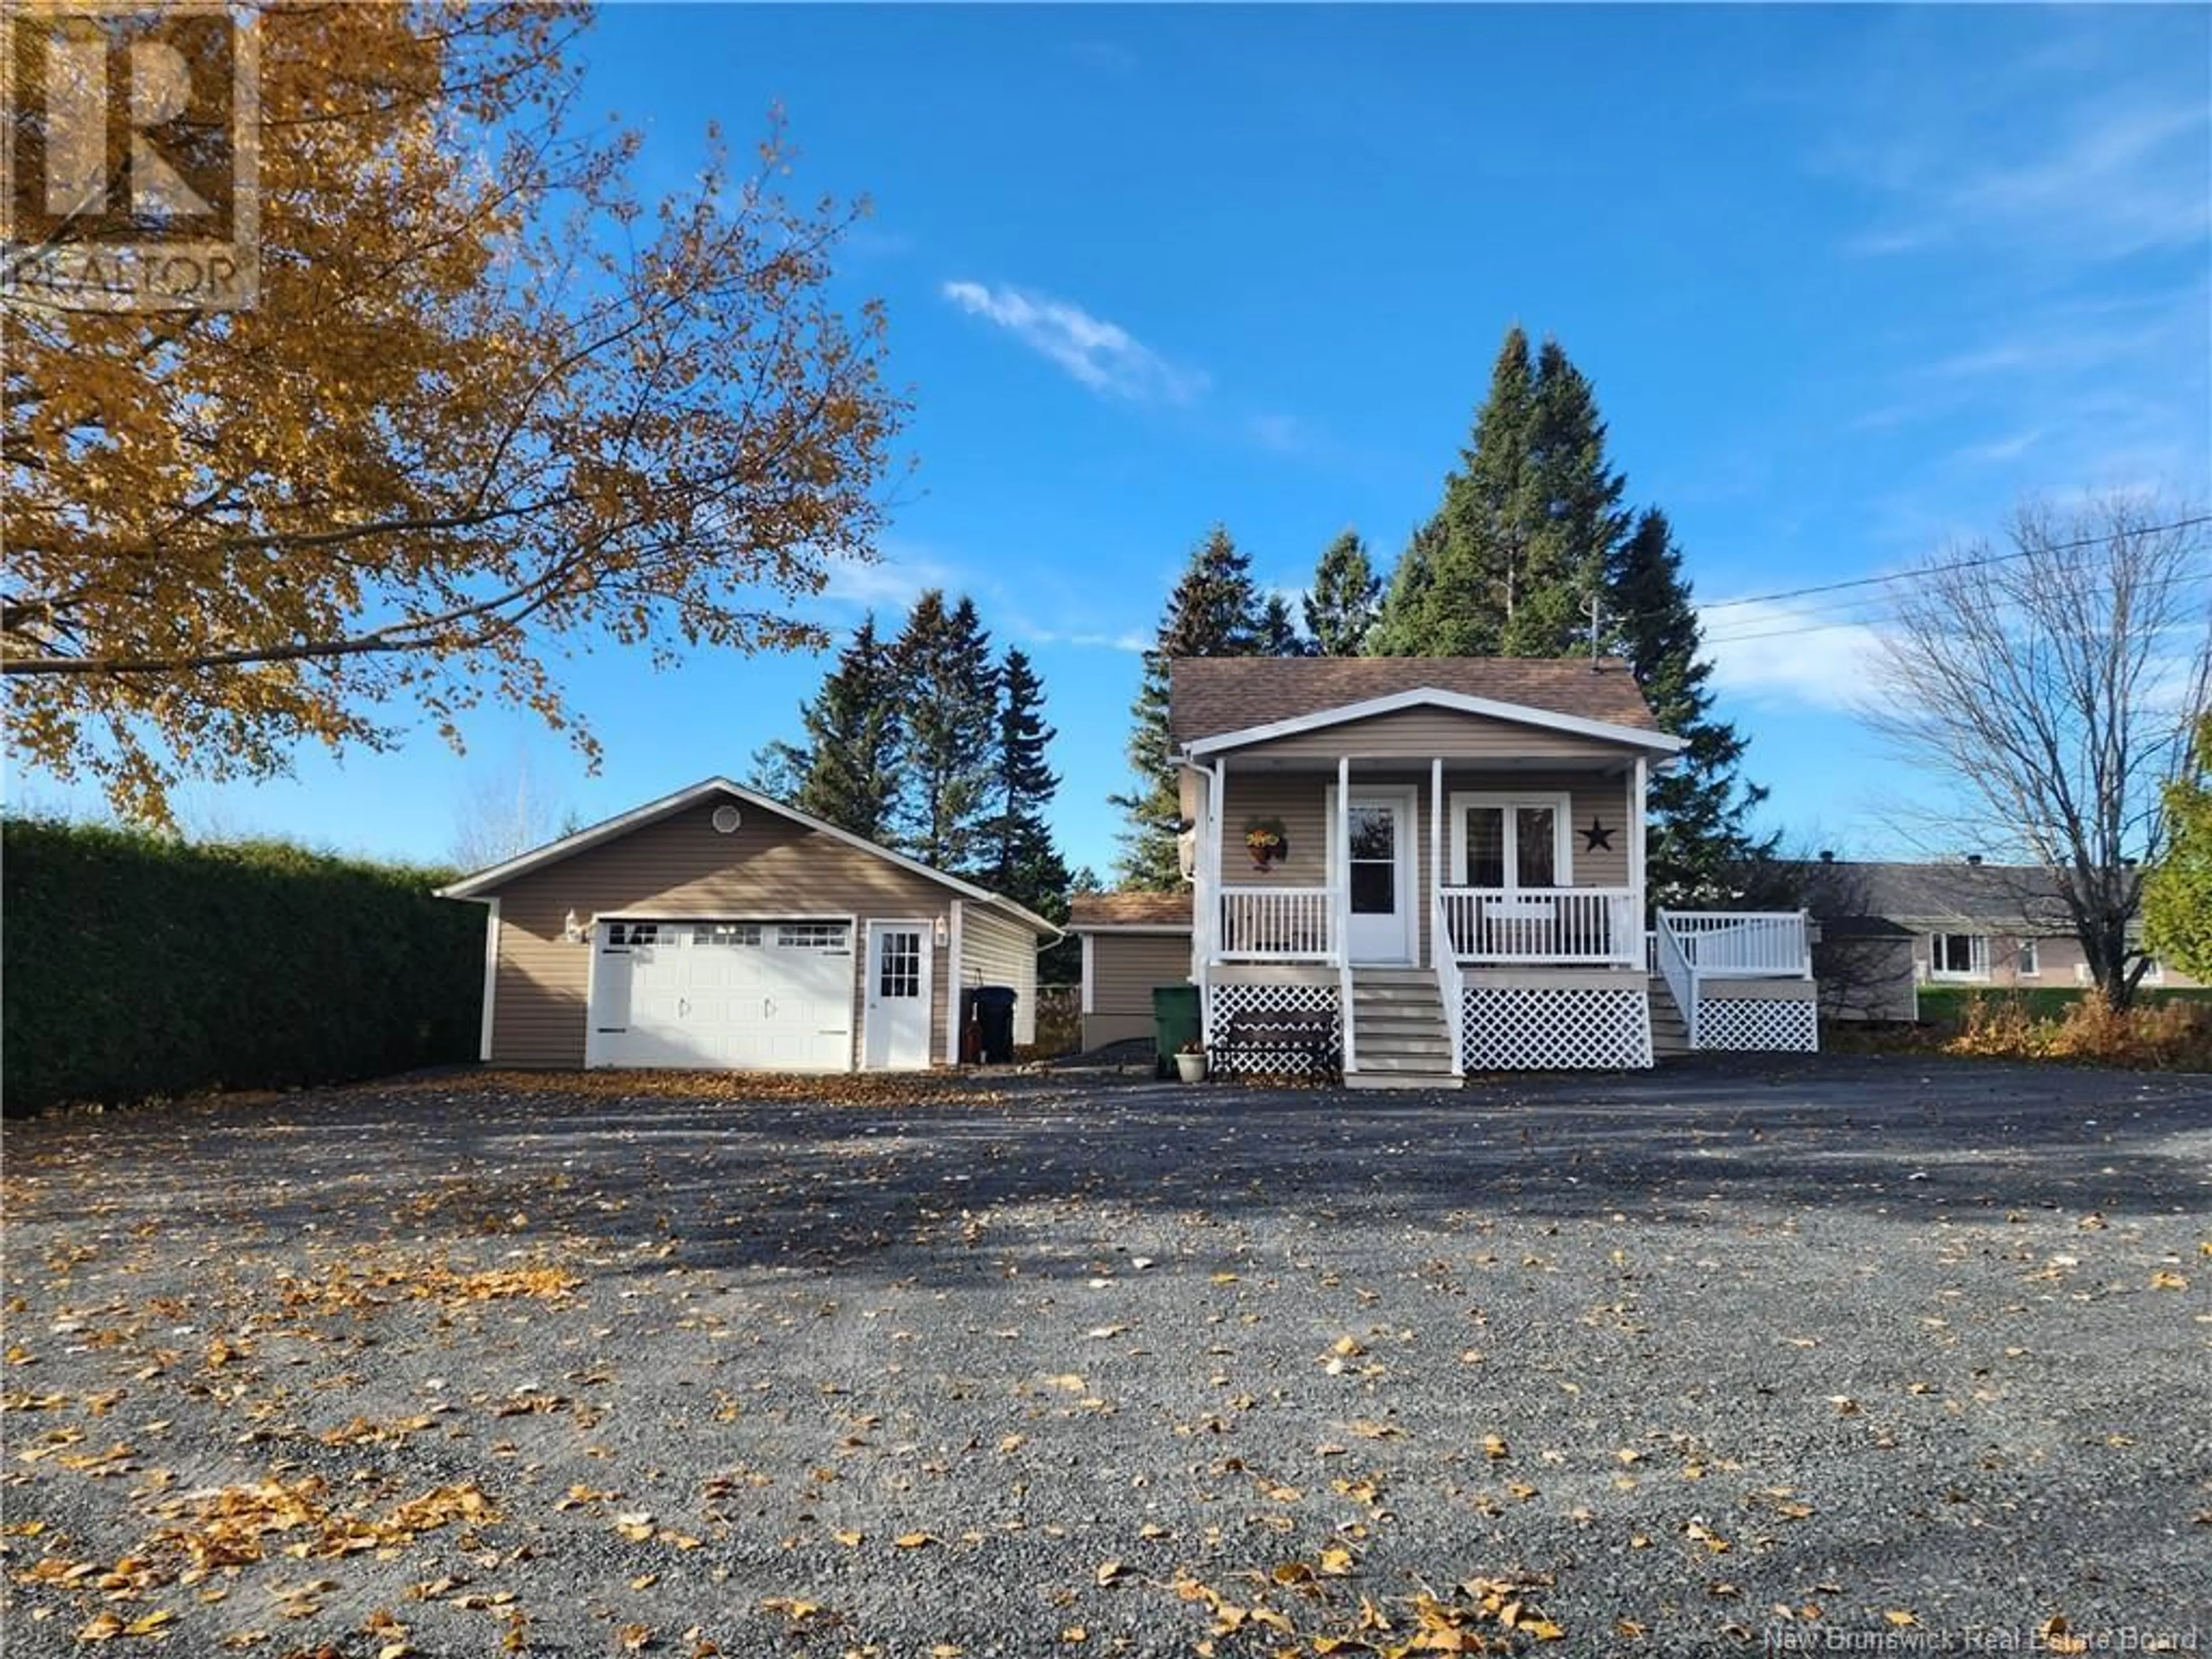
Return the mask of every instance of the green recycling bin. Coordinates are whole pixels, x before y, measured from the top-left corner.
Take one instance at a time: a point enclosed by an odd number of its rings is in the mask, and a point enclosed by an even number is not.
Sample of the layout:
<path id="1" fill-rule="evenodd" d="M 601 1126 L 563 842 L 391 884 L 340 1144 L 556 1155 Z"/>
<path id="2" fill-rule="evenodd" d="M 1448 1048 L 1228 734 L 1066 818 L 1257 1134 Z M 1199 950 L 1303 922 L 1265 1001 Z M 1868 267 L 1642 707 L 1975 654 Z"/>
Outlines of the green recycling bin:
<path id="1" fill-rule="evenodd" d="M 1200 1036 L 1200 1005 L 1199 987 L 1185 983 L 1154 987 L 1152 993 L 1156 1038 L 1156 1075 L 1164 1079 L 1175 1072 L 1174 1055 Z"/>

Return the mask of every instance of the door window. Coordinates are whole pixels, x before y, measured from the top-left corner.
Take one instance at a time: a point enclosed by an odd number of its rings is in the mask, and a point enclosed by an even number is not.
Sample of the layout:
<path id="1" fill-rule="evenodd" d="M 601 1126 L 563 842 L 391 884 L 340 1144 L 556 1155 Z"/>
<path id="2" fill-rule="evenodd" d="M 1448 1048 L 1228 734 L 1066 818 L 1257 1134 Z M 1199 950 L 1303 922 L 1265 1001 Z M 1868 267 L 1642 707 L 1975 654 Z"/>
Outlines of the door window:
<path id="1" fill-rule="evenodd" d="M 895 931 L 882 934 L 878 958 L 878 996 L 888 999 L 910 999 L 921 996 L 921 935 L 915 931 Z"/>
<path id="2" fill-rule="evenodd" d="M 1389 915 L 1397 909 L 1395 886 L 1397 869 L 1397 814 L 1391 806 L 1353 805 L 1348 810 L 1350 910 L 1356 915 Z"/>

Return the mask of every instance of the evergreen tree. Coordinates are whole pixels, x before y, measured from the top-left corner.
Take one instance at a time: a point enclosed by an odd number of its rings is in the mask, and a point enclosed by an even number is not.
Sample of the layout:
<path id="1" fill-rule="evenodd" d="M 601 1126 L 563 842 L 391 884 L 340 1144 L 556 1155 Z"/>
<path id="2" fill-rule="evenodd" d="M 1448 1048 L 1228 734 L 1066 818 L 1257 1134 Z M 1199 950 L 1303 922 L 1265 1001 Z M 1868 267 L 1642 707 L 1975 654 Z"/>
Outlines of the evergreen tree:
<path id="1" fill-rule="evenodd" d="M 1745 822 L 1767 791 L 1742 782 L 1738 769 L 1747 744 L 1731 724 L 1712 717 L 1711 663 L 1700 659 L 1701 628 L 1668 520 L 1657 509 L 1645 509 L 1614 558 L 1607 583 L 1613 647 L 1628 662 L 1660 727 L 1689 744 L 1673 766 L 1653 775 L 1650 785 L 1646 883 L 1653 905 L 1708 904 L 1735 895 L 1759 865 L 1772 861 L 1776 838 L 1754 839 Z"/>
<path id="2" fill-rule="evenodd" d="M 1601 590 L 1609 559 L 1627 528 L 1620 504 L 1626 483 L 1606 458 L 1606 431 L 1588 380 L 1553 339 L 1532 354 L 1526 333 L 1516 325 L 1506 333 L 1460 468 L 1447 477 L 1442 504 L 1415 545 L 1422 558 L 1402 583 L 1395 578 L 1370 649 L 1389 654 L 1550 656 L 1568 653 L 1587 635 L 1587 606 Z"/>
<path id="3" fill-rule="evenodd" d="M 1301 634 L 1288 599 L 1279 592 L 1268 596 L 1261 611 L 1257 629 L 1257 654 L 1283 657 L 1297 657 L 1313 654 L 1310 641 Z"/>
<path id="4" fill-rule="evenodd" d="M 1026 653 L 1015 647 L 1007 651 L 1000 672 L 1000 693 L 994 757 L 996 813 L 991 825 L 992 854 L 982 884 L 1058 923 L 1066 921 L 1069 874 L 1045 817 L 1060 781 L 1047 763 L 1047 749 L 1057 733 L 1043 719 L 1044 688 Z"/>
<path id="5" fill-rule="evenodd" d="M 1435 580 L 1435 567 L 1446 535 L 1440 515 L 1415 529 L 1394 568 L 1373 623 L 1363 641 L 1365 655 L 1423 655 L 1428 598 Z"/>
<path id="6" fill-rule="evenodd" d="M 1326 656 L 1361 655 L 1376 622 L 1380 584 L 1370 567 L 1364 544 L 1355 530 L 1348 529 L 1337 537 L 1320 556 L 1310 590 L 1304 603 L 1304 617 L 1313 654 Z"/>
<path id="7" fill-rule="evenodd" d="M 1176 839 L 1182 825 L 1178 780 L 1170 762 L 1168 712 L 1170 663 L 1175 658 L 1257 655 L 1261 648 L 1262 608 L 1246 556 L 1237 549 L 1224 526 L 1217 525 L 1194 550 L 1184 573 L 1167 600 L 1154 645 L 1144 653 L 1141 687 L 1132 709 L 1133 725 L 1127 750 L 1136 784 L 1131 792 L 1109 798 L 1128 817 L 1116 866 L 1124 886 L 1142 890 L 1171 891 L 1183 884 Z"/>
<path id="8" fill-rule="evenodd" d="M 903 778 L 898 680 L 888 647 L 878 637 L 872 612 L 862 622 L 812 702 L 801 707 L 804 745 L 774 741 L 755 756 L 754 781 L 765 793 L 822 820 L 872 841 L 886 841 L 891 834 Z"/>
<path id="9" fill-rule="evenodd" d="M 892 651 L 905 713 L 907 781 L 897 816 L 901 849 L 935 868 L 962 876 L 975 872 L 989 856 L 1000 678 L 992 659 L 989 640 L 972 601 L 965 597 L 948 609 L 941 589 L 921 596 Z"/>

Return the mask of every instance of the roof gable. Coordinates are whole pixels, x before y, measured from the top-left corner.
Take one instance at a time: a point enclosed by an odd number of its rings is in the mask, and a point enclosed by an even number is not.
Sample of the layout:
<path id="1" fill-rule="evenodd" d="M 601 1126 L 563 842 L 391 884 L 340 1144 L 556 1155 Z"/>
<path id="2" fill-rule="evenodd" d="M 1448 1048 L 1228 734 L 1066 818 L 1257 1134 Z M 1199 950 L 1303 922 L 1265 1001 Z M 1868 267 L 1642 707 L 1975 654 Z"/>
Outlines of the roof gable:
<path id="1" fill-rule="evenodd" d="M 716 775 L 435 890 L 438 896 L 459 899 L 484 899 L 513 880 L 662 820 L 706 800 L 720 797 L 769 812 L 1006 913 L 1042 935 L 1058 935 L 1060 928 L 1015 902 L 927 866 L 727 779 Z"/>
<path id="2" fill-rule="evenodd" d="M 1170 665 L 1170 726 L 1172 741 L 1193 750 L 1218 750 L 1418 706 L 1437 707 L 1508 721 L 1571 732 L 1666 753 L 1680 750 L 1680 741 L 1660 732 L 1627 665 L 1614 659 L 1386 658 L 1245 658 L 1177 659 Z"/>

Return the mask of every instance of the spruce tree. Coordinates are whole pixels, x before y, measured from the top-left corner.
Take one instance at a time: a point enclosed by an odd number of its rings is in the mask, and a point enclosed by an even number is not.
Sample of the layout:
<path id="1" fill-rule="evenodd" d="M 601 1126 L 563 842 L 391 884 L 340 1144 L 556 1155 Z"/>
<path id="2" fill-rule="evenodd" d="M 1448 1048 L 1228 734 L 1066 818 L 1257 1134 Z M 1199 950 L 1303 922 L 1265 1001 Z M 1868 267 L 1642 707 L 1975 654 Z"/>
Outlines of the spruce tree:
<path id="1" fill-rule="evenodd" d="M 1742 781 L 1738 769 L 1747 744 L 1732 725 L 1712 716 L 1711 663 L 1700 659 L 1701 627 L 1667 518 L 1657 509 L 1645 509 L 1618 552 L 1608 572 L 1607 599 L 1613 646 L 1627 661 L 1661 729 L 1687 740 L 1688 746 L 1672 766 L 1652 775 L 1648 799 L 1647 887 L 1654 906 L 1709 905 L 1734 897 L 1756 866 L 1772 860 L 1776 838 L 1754 838 L 1745 820 L 1767 792 Z"/>
<path id="2" fill-rule="evenodd" d="M 1182 826 L 1178 781 L 1172 765 L 1168 718 L 1170 663 L 1177 657 L 1253 656 L 1261 649 L 1262 605 L 1250 573 L 1249 558 L 1237 549 L 1226 529 L 1218 524 L 1193 551 L 1184 574 L 1168 599 L 1153 647 L 1144 653 L 1141 687 L 1132 709 L 1133 725 L 1127 750 L 1135 783 L 1131 792 L 1109 798 L 1127 817 L 1116 866 L 1124 887 L 1170 892 L 1182 886 L 1177 836 Z"/>
<path id="3" fill-rule="evenodd" d="M 1440 515 L 1415 529 L 1394 566 L 1374 621 L 1364 641 L 1364 654 L 1383 656 L 1424 655 L 1428 599 L 1435 580 L 1435 568 L 1445 536 Z"/>
<path id="4" fill-rule="evenodd" d="M 1264 603 L 1258 624 L 1256 647 L 1258 654 L 1281 657 L 1297 657 L 1313 654 L 1310 642 L 1300 632 L 1288 599 L 1279 593 L 1272 593 Z"/>
<path id="5" fill-rule="evenodd" d="M 773 742 L 756 755 L 754 780 L 763 791 L 811 815 L 872 841 L 887 842 L 892 834 L 903 775 L 898 684 L 888 647 L 877 636 L 872 612 L 862 622 L 811 702 L 801 706 L 804 744 Z"/>
<path id="6" fill-rule="evenodd" d="M 902 793 L 897 819 L 901 849 L 933 867 L 955 874 L 973 874 L 988 856 L 1000 686 L 988 635 L 969 599 L 948 608 L 942 591 L 933 589 L 921 596 L 892 651 L 905 711 L 907 789 Z"/>
<path id="7" fill-rule="evenodd" d="M 1057 922 L 1066 920 L 1068 872 L 1045 817 L 1060 781 L 1047 762 L 1047 750 L 1057 733 L 1043 717 L 1044 687 L 1027 654 L 1014 647 L 1006 653 L 1000 672 L 1000 691 L 994 758 L 996 768 L 991 859 L 981 884 Z"/>
<path id="8" fill-rule="evenodd" d="M 1364 544 L 1355 530 L 1346 529 L 1321 554 L 1310 590 L 1304 603 L 1304 617 L 1313 654 L 1326 656 L 1355 656 L 1362 653 L 1376 621 L 1380 584 L 1370 567 Z"/>

